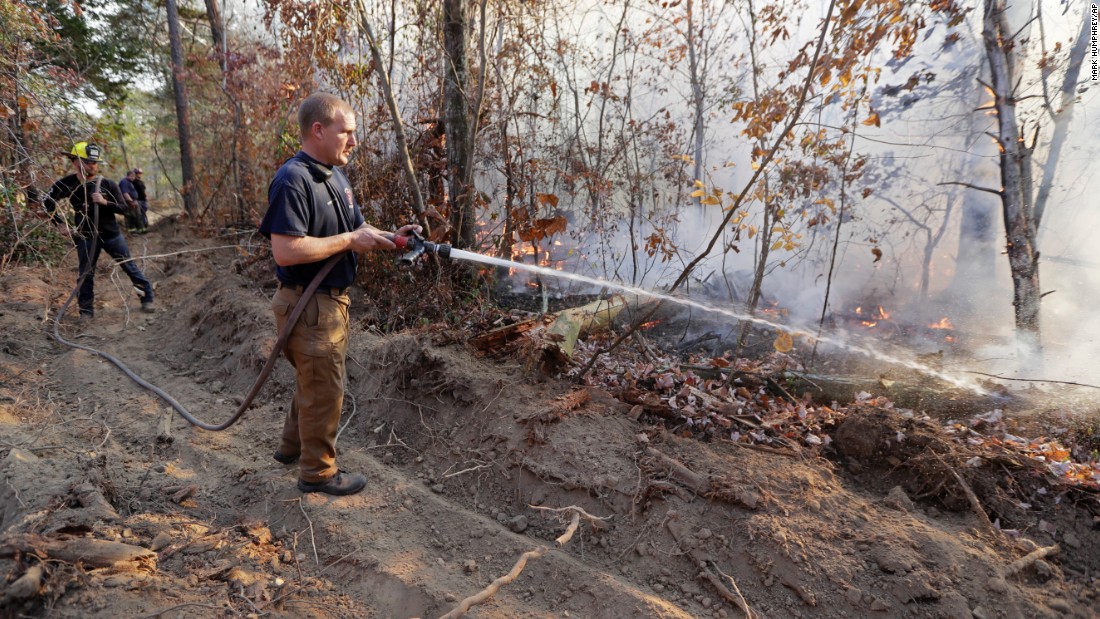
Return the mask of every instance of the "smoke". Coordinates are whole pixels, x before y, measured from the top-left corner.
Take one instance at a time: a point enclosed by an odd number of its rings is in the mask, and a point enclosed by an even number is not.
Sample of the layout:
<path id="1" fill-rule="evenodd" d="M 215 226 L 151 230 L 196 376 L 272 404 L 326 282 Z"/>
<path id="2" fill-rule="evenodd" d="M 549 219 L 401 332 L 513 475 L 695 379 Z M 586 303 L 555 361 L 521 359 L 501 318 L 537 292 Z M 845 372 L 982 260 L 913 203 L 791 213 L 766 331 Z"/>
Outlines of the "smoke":
<path id="1" fill-rule="evenodd" d="M 803 204 L 786 204 L 787 219 L 803 236 L 796 249 L 772 251 L 765 270 L 763 306 L 773 302 L 787 311 L 787 322 L 815 328 L 828 296 L 827 317 L 839 321 L 861 304 L 884 305 L 898 325 L 913 327 L 904 342 L 914 354 L 944 350 L 946 361 L 961 369 L 1020 377 L 1100 383 L 1100 321 L 1094 316 L 1100 295 L 1100 214 L 1091 204 L 1100 187 L 1088 167 L 1100 138 L 1097 122 L 1088 123 L 1096 109 L 1095 90 L 1080 89 L 1067 142 L 1057 161 L 1057 176 L 1040 233 L 1042 299 L 1042 357 L 1026 356 L 1016 344 L 1012 303 L 1012 284 L 1004 247 L 1004 225 L 997 196 L 974 188 L 999 189 L 998 147 L 987 135 L 996 118 L 974 110 L 989 99 L 976 80 L 984 69 L 979 15 L 967 19 L 973 31 L 949 46 L 944 43 L 945 30 L 927 34 L 925 48 L 905 63 L 889 64 L 869 103 L 882 117 L 882 127 L 858 126 L 855 149 L 869 159 L 863 183 L 849 188 L 849 210 L 843 218 L 834 210 L 828 223 L 809 228 L 797 215 Z M 667 205 L 677 218 L 621 220 L 609 231 L 570 230 L 571 255 L 553 267 L 655 290 L 665 290 L 710 241 L 725 213 L 720 206 Z M 742 310 L 754 274 L 759 238 L 728 230 L 678 293 L 711 305 Z M 745 147 L 736 153 L 711 154 L 711 160 L 737 164 L 713 169 L 711 183 L 739 193 L 751 171 Z M 1029 132 L 1040 126 L 1034 181 L 1040 181 L 1051 136 L 1051 115 L 1037 104 L 1038 113 L 1021 116 Z M 1079 25 L 1070 13 L 1044 17 L 1049 41 L 1064 41 Z M 543 285 L 556 295 L 596 293 L 598 286 L 543 278 Z M 745 144 L 734 126 L 717 123 L 708 139 L 719 148 Z M 926 327 L 946 317 L 955 325 L 956 343 Z M 657 231 L 669 237 L 672 246 L 646 249 L 648 239 Z M 897 344 L 896 332 L 865 331 L 858 338 L 889 338 Z M 759 204 L 747 204 L 750 222 L 760 227 Z M 1042 93 L 1033 76 L 1024 86 L 1028 94 Z M 841 228 L 835 263 L 832 255 L 838 224 Z M 517 286 L 525 288 L 530 276 L 519 272 Z M 826 114 L 818 120 L 825 125 L 842 123 Z M 836 200 L 839 189 L 834 186 L 826 192 Z M 1036 56 L 1024 63 L 1034 72 Z"/>

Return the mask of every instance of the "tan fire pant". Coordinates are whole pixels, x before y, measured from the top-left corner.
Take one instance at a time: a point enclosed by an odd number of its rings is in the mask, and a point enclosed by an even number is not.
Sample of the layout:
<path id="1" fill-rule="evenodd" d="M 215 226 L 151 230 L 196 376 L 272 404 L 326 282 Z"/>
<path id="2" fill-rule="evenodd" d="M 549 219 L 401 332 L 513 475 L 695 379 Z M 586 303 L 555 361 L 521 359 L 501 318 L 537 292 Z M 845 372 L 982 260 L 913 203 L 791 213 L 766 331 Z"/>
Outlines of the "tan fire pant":
<path id="1" fill-rule="evenodd" d="M 349 320 L 348 309 L 351 301 L 347 295 L 317 291 L 308 302 L 285 347 L 284 354 L 296 371 L 296 390 L 285 423 L 278 452 L 287 456 L 300 456 L 300 478 L 307 482 L 320 482 L 337 474 L 335 441 L 342 407 Z M 272 310 L 280 333 L 301 295 L 299 288 L 281 286 L 272 300 Z"/>

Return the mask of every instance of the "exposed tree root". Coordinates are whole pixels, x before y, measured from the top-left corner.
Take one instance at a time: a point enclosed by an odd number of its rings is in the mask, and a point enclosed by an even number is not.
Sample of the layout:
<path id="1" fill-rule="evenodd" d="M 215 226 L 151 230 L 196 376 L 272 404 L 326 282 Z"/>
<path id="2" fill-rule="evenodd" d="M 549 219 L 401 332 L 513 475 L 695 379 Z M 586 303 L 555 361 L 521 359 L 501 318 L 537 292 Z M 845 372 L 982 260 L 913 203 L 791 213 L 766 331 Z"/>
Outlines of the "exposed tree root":
<path id="1" fill-rule="evenodd" d="M 528 561 L 542 557 L 551 547 L 543 546 L 526 552 L 521 555 L 508 574 L 498 578 L 478 593 L 462 600 L 457 607 L 439 618 L 442 619 L 456 619 L 463 616 L 474 606 L 482 603 L 491 598 L 501 587 L 514 581 L 520 574 Z M 562 508 L 550 508 L 529 506 L 534 509 L 557 512 L 572 512 L 572 518 L 565 532 L 555 540 L 555 548 L 561 548 L 570 540 L 578 528 L 582 516 L 594 523 L 601 523 L 609 518 L 594 517 L 575 505 Z"/>
<path id="2" fill-rule="evenodd" d="M 976 495 L 959 473 L 955 469 L 945 462 L 941 456 L 933 451 L 936 458 L 954 478 L 961 488 L 966 496 L 974 513 L 978 516 L 984 530 L 988 533 L 994 533 L 996 530 Z"/>
<path id="3" fill-rule="evenodd" d="M 1039 548 L 1018 559 L 1007 566 L 1004 571 L 1004 577 L 1007 578 L 1019 573 L 1036 562 L 1049 556 L 1057 554 L 1060 549 L 1057 544 L 1052 546 Z"/>
<path id="4" fill-rule="evenodd" d="M 674 540 L 681 549 L 686 552 L 701 570 L 698 577 L 709 583 L 719 596 L 731 603 L 741 611 L 747 619 L 754 619 L 759 616 L 752 611 L 747 602 L 740 592 L 733 578 L 721 571 L 707 553 L 684 542 L 687 534 L 674 525 L 673 521 L 670 519 L 665 523 Z M 728 581 L 733 588 L 733 592 L 728 588 L 720 577 L 712 572 L 708 568 L 712 569 Z"/>

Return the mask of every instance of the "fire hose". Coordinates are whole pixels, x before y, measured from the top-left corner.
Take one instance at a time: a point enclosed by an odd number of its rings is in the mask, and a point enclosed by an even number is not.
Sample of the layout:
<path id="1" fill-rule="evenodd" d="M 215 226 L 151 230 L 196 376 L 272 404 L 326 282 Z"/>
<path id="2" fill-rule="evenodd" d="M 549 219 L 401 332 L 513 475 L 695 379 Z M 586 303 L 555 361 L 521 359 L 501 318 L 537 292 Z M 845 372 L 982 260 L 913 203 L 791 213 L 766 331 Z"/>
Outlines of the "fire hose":
<path id="1" fill-rule="evenodd" d="M 192 425 L 210 431 L 222 431 L 235 424 L 249 407 L 269 377 L 296 324 L 308 302 L 327 275 L 344 254 L 340 253 L 330 257 L 307 286 L 293 309 L 277 339 L 273 349 L 247 395 L 232 416 L 222 424 L 212 424 L 201 421 L 168 393 L 140 377 L 114 356 L 102 351 L 66 340 L 59 333 L 59 324 L 87 276 L 91 275 L 92 268 L 82 274 L 63 306 L 54 319 L 52 337 L 61 344 L 95 354 L 110 362 L 140 386 L 161 398 Z M 447 259 L 450 255 L 451 245 L 424 240 L 419 234 L 414 232 L 407 236 L 393 235 L 389 238 L 398 248 L 406 251 L 397 259 L 401 266 L 411 266 L 422 255 L 437 255 Z M 93 226 L 92 256 L 98 249 L 98 232 Z M 98 223 L 98 204 L 93 201 L 94 225 Z"/>

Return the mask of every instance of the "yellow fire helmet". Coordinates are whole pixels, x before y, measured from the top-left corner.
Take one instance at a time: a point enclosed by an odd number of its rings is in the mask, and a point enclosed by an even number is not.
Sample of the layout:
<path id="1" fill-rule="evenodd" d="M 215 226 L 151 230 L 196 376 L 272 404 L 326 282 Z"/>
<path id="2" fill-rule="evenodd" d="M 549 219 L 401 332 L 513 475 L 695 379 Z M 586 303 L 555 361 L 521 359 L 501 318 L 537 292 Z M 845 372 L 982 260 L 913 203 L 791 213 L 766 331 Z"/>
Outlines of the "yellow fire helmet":
<path id="1" fill-rule="evenodd" d="M 94 162 L 98 163 L 103 161 L 100 147 L 96 143 L 80 142 L 74 145 L 68 155 L 71 157 L 77 157 L 88 162 Z"/>

